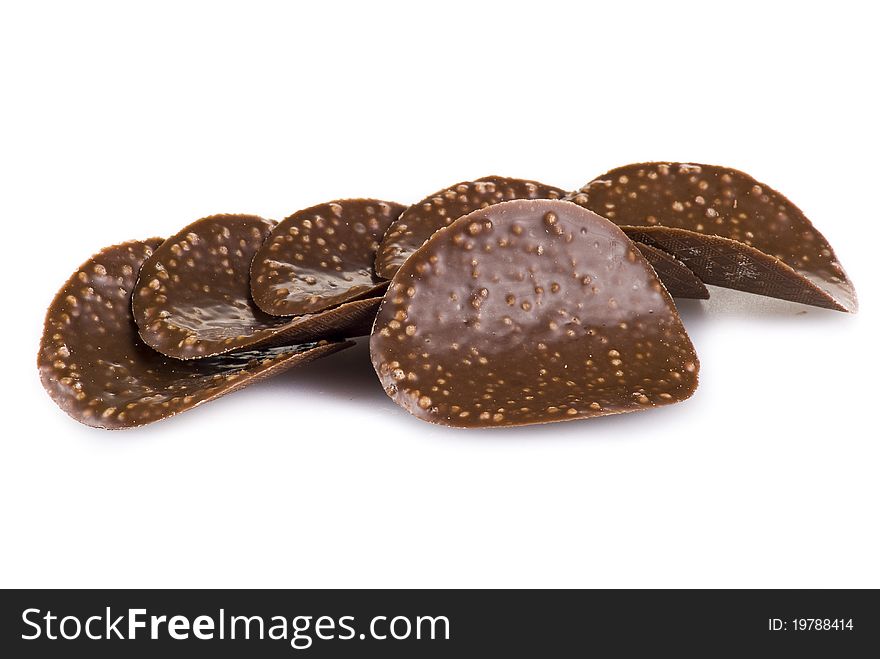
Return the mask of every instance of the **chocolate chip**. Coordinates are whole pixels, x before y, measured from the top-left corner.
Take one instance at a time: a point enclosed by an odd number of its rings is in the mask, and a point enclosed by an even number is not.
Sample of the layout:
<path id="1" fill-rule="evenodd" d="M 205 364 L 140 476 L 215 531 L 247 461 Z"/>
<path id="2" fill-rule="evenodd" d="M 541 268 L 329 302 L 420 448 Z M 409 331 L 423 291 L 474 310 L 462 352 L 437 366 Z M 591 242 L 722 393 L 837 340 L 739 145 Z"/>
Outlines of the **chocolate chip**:
<path id="1" fill-rule="evenodd" d="M 253 300 L 266 313 L 282 316 L 314 313 L 363 296 L 382 292 L 385 282 L 374 275 L 373 269 L 378 243 L 391 222 L 399 216 L 405 207 L 397 203 L 370 199 L 335 200 L 299 211 L 277 224 L 255 255 L 251 268 L 251 289 Z"/>
<path id="2" fill-rule="evenodd" d="M 569 197 L 573 201 L 600 214 L 621 226 L 650 228 L 650 232 L 627 231 L 631 238 L 649 243 L 673 254 L 706 283 L 853 313 L 857 308 L 855 290 L 827 241 L 796 206 L 779 192 L 734 169 L 709 165 L 678 163 L 640 163 L 617 168 L 595 179 Z"/>
<path id="3" fill-rule="evenodd" d="M 501 202 L 518 199 L 557 199 L 566 195 L 564 190 L 533 181 L 495 176 L 488 176 L 472 181 L 465 181 L 436 192 L 405 210 L 397 220 L 391 224 L 381 243 L 376 257 L 375 270 L 378 275 L 390 279 L 407 258 L 436 231 L 469 212 Z"/>
<path id="4" fill-rule="evenodd" d="M 248 348 L 265 347 L 326 338 L 345 338 L 367 332 L 378 304 L 376 299 L 356 300 L 320 313 L 292 318 L 268 315 L 257 307 L 250 296 L 250 268 L 253 257 L 274 226 L 273 222 L 251 215 L 217 215 L 198 220 L 164 242 L 143 264 L 133 299 L 133 311 L 142 339 L 151 347 L 168 356 L 180 359 L 202 358 Z"/>
<path id="5" fill-rule="evenodd" d="M 704 283 L 684 264 L 669 253 L 651 245 L 640 242 L 635 243 L 646 260 L 650 263 L 658 277 L 672 296 L 681 298 L 708 299 L 709 293 Z"/>
<path id="6" fill-rule="evenodd" d="M 467 427 L 522 425 L 637 411 L 688 399 L 697 386 L 698 358 L 667 292 L 641 253 L 618 227 L 596 214 L 565 201 L 521 200 L 501 203 L 470 213 L 435 234 L 402 265 L 385 294 L 370 341 L 372 363 L 390 398 L 421 419 L 445 425 Z"/>
<path id="7" fill-rule="evenodd" d="M 807 284 L 803 277 L 781 261 L 735 240 L 714 236 L 709 236 L 686 230 L 663 227 L 623 227 L 624 232 L 633 240 L 639 241 L 673 254 L 684 263 L 689 270 L 705 283 L 805 304 L 845 311 L 845 307 L 830 303 L 827 294 L 816 286 Z"/>
<path id="8" fill-rule="evenodd" d="M 354 344 L 325 342 L 247 351 L 190 362 L 169 359 L 148 347 L 140 340 L 131 312 L 131 298 L 140 266 L 161 243 L 160 238 L 146 241 L 134 241 L 106 248 L 84 263 L 61 288 L 48 310 L 38 357 L 38 365 L 43 385 L 56 404 L 77 421 L 99 428 L 122 429 L 143 425 L 166 418 L 285 370 L 340 350 Z"/>

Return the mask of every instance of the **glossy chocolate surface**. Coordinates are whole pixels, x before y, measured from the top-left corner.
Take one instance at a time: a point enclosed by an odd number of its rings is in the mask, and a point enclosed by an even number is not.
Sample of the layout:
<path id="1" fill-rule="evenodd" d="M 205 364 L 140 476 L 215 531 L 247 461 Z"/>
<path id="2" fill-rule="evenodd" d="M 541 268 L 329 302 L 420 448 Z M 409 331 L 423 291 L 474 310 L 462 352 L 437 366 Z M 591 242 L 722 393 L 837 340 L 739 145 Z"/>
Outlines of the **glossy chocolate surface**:
<path id="1" fill-rule="evenodd" d="M 589 182 L 578 192 L 571 195 L 571 200 L 604 216 L 621 226 L 662 227 L 692 232 L 687 239 L 680 233 L 682 251 L 671 252 L 702 278 L 700 270 L 712 271 L 713 282 L 703 278 L 704 282 L 844 311 L 856 311 L 857 303 L 854 288 L 828 242 L 795 205 L 780 193 L 737 170 L 718 166 L 682 163 L 640 163 L 617 168 Z M 789 268 L 776 268 L 772 281 L 760 281 L 751 266 L 754 262 L 766 264 L 769 259 L 777 260 Z M 714 236 L 735 241 L 744 248 L 730 242 L 712 240 Z M 691 268 L 691 262 L 702 260 L 703 268 Z"/>
<path id="2" fill-rule="evenodd" d="M 409 258 L 394 277 L 380 309 L 370 342 L 372 363 L 389 397 L 418 418 L 443 425 L 472 427 L 524 425 L 638 411 L 687 399 L 697 387 L 698 358 L 667 292 L 644 257 L 617 226 L 594 213 L 564 201 L 522 200 L 497 204 L 464 216 L 433 236 Z"/>
<path id="3" fill-rule="evenodd" d="M 89 426 L 108 429 L 121 429 L 144 425 L 179 413 L 269 376 L 347 347 L 350 343 L 319 343 L 247 351 L 186 363 L 165 357 L 140 341 L 131 313 L 131 296 L 139 269 L 162 241 L 153 239 L 146 241 L 134 241 L 106 248 L 84 263 L 61 288 L 48 310 L 38 356 L 38 365 L 42 382 L 52 399 L 71 417 Z"/>
<path id="4" fill-rule="evenodd" d="M 251 266 L 251 291 L 254 302 L 264 312 L 278 316 L 316 313 L 353 299 L 379 292 L 385 281 L 375 275 L 373 269 L 378 245 L 392 221 L 398 218 L 405 206 L 392 202 L 370 199 L 352 199 L 328 202 L 299 211 L 279 223 L 256 253 Z"/>
<path id="5" fill-rule="evenodd" d="M 458 218 L 475 210 L 505 201 L 517 199 L 558 199 L 567 194 L 562 189 L 528 180 L 495 176 L 488 176 L 472 181 L 465 181 L 436 192 L 405 210 L 397 220 L 391 224 L 381 243 L 376 257 L 375 270 L 379 276 L 390 279 L 407 258 L 427 240 L 435 231 L 448 225 Z"/>
<path id="6" fill-rule="evenodd" d="M 708 299 L 710 295 L 705 285 L 687 266 L 670 254 L 654 246 L 636 241 L 636 245 L 642 254 L 651 265 L 658 277 L 672 297 L 699 299 Z"/>
<path id="7" fill-rule="evenodd" d="M 268 315 L 257 307 L 250 295 L 250 266 L 255 254 L 275 224 L 253 215 L 216 215 L 196 221 L 160 245 L 143 265 L 133 297 L 133 311 L 142 339 L 152 348 L 177 359 L 192 359 L 227 353 L 246 348 L 265 347 L 319 339 L 349 337 L 368 332 L 377 303 L 376 299 L 353 301 L 322 313 L 292 318 Z"/>

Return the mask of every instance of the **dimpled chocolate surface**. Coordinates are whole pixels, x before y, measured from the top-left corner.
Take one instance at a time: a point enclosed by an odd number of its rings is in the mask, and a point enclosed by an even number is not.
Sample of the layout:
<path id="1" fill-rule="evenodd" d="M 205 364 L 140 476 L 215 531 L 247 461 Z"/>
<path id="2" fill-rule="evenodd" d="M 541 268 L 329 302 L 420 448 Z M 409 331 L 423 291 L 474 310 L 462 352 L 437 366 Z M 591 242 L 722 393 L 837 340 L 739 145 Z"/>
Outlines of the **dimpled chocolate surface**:
<path id="1" fill-rule="evenodd" d="M 325 338 L 336 338 L 366 333 L 377 305 L 376 301 L 366 300 L 348 303 L 324 313 L 291 318 L 276 317 L 265 313 L 256 306 L 250 296 L 250 266 L 254 256 L 274 225 L 271 221 L 248 215 L 218 215 L 198 220 L 164 242 L 143 264 L 133 298 L 133 311 L 142 339 L 151 347 L 166 355 L 180 359 L 204 358 L 245 348 L 260 347 Z"/>
<path id="2" fill-rule="evenodd" d="M 421 419 L 451 426 L 470 427 L 522 425 L 635 411 L 680 401 L 690 396 L 697 386 L 698 359 L 669 296 L 642 255 L 618 227 L 594 213 L 565 201 L 523 200 L 499 204 L 468 214 L 436 234 L 410 257 L 394 277 L 380 309 L 370 342 L 372 362 L 387 393 L 394 401 Z"/>
<path id="3" fill-rule="evenodd" d="M 856 311 L 857 303 L 854 288 L 825 238 L 792 202 L 766 185 L 735 169 L 708 165 L 680 163 L 640 163 L 614 169 L 586 184 L 571 200 L 604 216 L 621 226 L 666 227 L 688 231 L 701 235 L 727 238 L 754 249 L 739 248 L 729 242 L 706 240 L 693 236 L 687 239 L 688 257 L 709 259 L 695 252 L 703 248 L 717 259 L 711 268 L 716 273 L 715 280 L 706 282 L 793 301 L 846 311 Z M 753 250 L 780 261 L 790 268 L 778 268 L 772 281 L 763 283 L 754 278 L 752 268 L 739 266 L 743 261 L 764 262 Z M 684 253 L 674 251 L 674 255 L 691 267 Z"/>
<path id="4" fill-rule="evenodd" d="M 81 266 L 61 289 L 48 310 L 38 357 L 38 365 L 43 385 L 54 401 L 74 419 L 90 426 L 109 429 L 123 429 L 147 424 L 173 415 L 269 376 L 347 347 L 351 343 L 322 343 L 248 351 L 191 362 L 170 359 L 149 348 L 140 340 L 131 313 L 131 295 L 140 266 L 162 241 L 153 239 L 145 242 L 133 241 L 104 249 Z"/>
<path id="5" fill-rule="evenodd" d="M 563 190 L 534 181 L 494 176 L 488 176 L 472 181 L 465 181 L 436 192 L 405 210 L 397 220 L 391 224 L 381 243 L 377 254 L 375 268 L 378 275 L 390 279 L 407 258 L 417 249 L 436 231 L 448 225 L 458 218 L 475 210 L 505 201 L 519 199 L 558 199 L 567 194 Z"/>
<path id="6" fill-rule="evenodd" d="M 262 310 L 273 315 L 296 315 L 321 311 L 347 301 L 376 292 L 384 282 L 375 276 L 373 269 L 378 243 L 391 222 L 399 216 L 405 207 L 397 203 L 371 199 L 354 199 L 333 201 L 299 211 L 277 225 L 254 257 L 251 269 L 251 289 L 253 299 Z"/>
<path id="7" fill-rule="evenodd" d="M 669 253 L 645 243 L 635 242 L 636 245 L 642 254 L 651 265 L 655 272 L 670 294 L 674 297 L 698 299 L 709 299 L 709 293 L 704 283 L 689 269 L 684 264 Z"/>

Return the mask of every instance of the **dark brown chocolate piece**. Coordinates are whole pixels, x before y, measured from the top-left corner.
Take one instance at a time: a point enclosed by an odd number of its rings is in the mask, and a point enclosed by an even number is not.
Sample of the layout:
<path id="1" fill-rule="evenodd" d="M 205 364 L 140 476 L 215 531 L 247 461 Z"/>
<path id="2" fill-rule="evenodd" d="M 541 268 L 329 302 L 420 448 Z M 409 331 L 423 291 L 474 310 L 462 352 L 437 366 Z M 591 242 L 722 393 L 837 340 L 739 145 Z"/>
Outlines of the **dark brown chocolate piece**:
<path id="1" fill-rule="evenodd" d="M 168 356 L 180 359 L 202 358 L 247 348 L 266 347 L 327 338 L 343 338 L 368 333 L 378 304 L 377 298 L 353 301 L 321 313 L 293 318 L 272 316 L 259 309 L 250 297 L 250 265 L 254 255 L 274 226 L 269 220 L 247 215 L 219 215 L 198 220 L 164 242 L 143 265 L 133 297 L 133 311 L 142 339 L 151 347 Z"/>
<path id="2" fill-rule="evenodd" d="M 469 427 L 524 425 L 628 412 L 669 404 L 689 398 L 697 386 L 698 358 L 666 290 L 640 252 L 618 227 L 598 215 L 565 201 L 518 200 L 471 212 L 433 236 L 405 262 L 393 279 L 380 308 L 370 343 L 372 362 L 387 393 L 398 404 L 421 419 L 450 426 Z"/>
<path id="3" fill-rule="evenodd" d="M 343 349 L 353 343 L 317 343 L 248 351 L 191 362 L 170 359 L 149 348 L 140 340 L 131 313 L 131 296 L 140 267 L 162 240 L 154 239 L 143 242 L 133 241 L 104 249 L 81 266 L 60 290 L 48 310 L 38 357 L 38 365 L 43 385 L 56 404 L 77 421 L 97 428 L 122 429 L 143 425 L 166 418 L 298 365 Z"/>
<path id="4" fill-rule="evenodd" d="M 740 171 L 718 166 L 681 163 L 640 163 L 617 168 L 595 179 L 570 196 L 571 201 L 590 209 L 625 227 L 665 227 L 681 231 L 665 234 L 665 247 L 655 240 L 651 242 L 676 256 L 707 283 L 853 313 L 857 308 L 855 290 L 826 239 L 793 203 L 781 194 Z M 702 271 L 711 272 L 711 280 L 703 278 Z M 769 282 L 760 278 L 766 273 L 771 273 Z M 780 263 L 770 266 L 771 259 Z M 699 260 L 701 267 L 692 267 Z"/>
<path id="5" fill-rule="evenodd" d="M 277 225 L 255 255 L 251 268 L 251 290 L 253 299 L 263 312 L 278 316 L 295 315 L 319 312 L 347 301 L 378 293 L 386 283 L 374 275 L 373 268 L 378 244 L 391 222 L 401 214 L 405 206 L 392 202 L 369 199 L 335 200 L 299 211 Z"/>
<path id="6" fill-rule="evenodd" d="M 407 258 L 435 232 L 462 216 L 475 210 L 505 201 L 519 199 L 559 199 L 566 194 L 564 190 L 533 181 L 495 176 L 488 176 L 472 181 L 465 181 L 436 192 L 405 210 L 397 220 L 391 224 L 381 243 L 376 257 L 375 270 L 379 276 L 390 279 Z"/>
<path id="7" fill-rule="evenodd" d="M 705 283 L 814 306 L 846 310 L 839 306 L 829 306 L 828 296 L 817 287 L 805 285 L 804 278 L 783 262 L 758 250 L 731 239 L 715 236 L 710 236 L 687 230 L 664 227 L 622 227 L 625 233 L 632 239 L 676 255 L 695 276 Z"/>
<path id="8" fill-rule="evenodd" d="M 709 299 L 709 293 L 704 283 L 689 269 L 680 261 L 670 254 L 651 245 L 640 242 L 635 243 L 646 260 L 650 263 L 658 277 L 672 297 L 699 299 Z"/>

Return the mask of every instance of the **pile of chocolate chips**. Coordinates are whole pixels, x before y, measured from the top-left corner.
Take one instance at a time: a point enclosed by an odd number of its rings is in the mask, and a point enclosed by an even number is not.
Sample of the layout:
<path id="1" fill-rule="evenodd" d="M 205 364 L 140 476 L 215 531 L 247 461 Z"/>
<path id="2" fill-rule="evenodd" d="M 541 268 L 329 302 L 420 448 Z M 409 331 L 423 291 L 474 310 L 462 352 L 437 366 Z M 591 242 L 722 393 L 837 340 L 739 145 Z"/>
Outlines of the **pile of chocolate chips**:
<path id="1" fill-rule="evenodd" d="M 789 199 L 740 171 L 716 166 L 675 163 L 644 163 L 615 168 L 572 193 L 536 182 L 495 176 L 454 184 L 408 207 L 393 202 L 367 199 L 333 201 L 296 212 L 279 223 L 250 215 L 216 215 L 196 221 L 169 238 L 133 241 L 105 248 L 83 263 L 62 287 L 48 309 L 38 360 L 42 383 L 54 401 L 74 419 L 96 428 L 126 429 L 166 418 L 259 380 L 354 345 L 350 338 L 369 334 L 372 363 L 386 392 L 400 406 L 424 421 L 459 427 L 515 426 L 622 413 L 671 404 L 688 398 L 697 386 L 699 361 L 671 297 L 708 298 L 707 284 L 848 312 L 857 311 L 855 290 L 825 239 Z"/>

